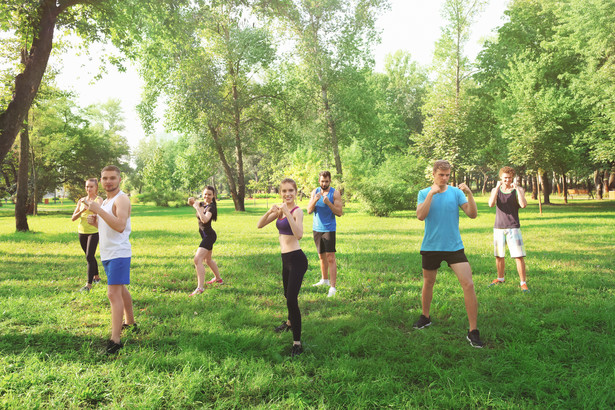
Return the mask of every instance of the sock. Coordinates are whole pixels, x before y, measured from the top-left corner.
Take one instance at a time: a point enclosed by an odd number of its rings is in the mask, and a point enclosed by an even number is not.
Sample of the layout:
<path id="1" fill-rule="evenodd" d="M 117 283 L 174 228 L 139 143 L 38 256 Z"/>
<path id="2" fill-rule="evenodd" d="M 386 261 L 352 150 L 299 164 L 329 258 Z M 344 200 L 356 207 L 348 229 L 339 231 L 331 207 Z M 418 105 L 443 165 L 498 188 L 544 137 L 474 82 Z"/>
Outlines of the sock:
<path id="1" fill-rule="evenodd" d="M 504 282 L 505 280 L 505 278 L 498 278 L 500 277 L 496 278 L 499 280 L 497 281 Z"/>
<path id="2" fill-rule="evenodd" d="M 524 285 L 525 284 L 527 283 L 524 281 L 520 281 L 520 286 Z"/>

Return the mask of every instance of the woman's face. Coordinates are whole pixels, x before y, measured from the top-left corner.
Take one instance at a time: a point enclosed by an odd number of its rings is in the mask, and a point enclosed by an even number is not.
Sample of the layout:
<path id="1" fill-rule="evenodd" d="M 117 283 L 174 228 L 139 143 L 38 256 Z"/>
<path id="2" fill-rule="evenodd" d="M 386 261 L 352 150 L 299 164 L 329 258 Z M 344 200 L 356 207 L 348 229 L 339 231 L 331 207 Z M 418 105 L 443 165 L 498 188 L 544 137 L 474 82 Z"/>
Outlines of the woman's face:
<path id="1" fill-rule="evenodd" d="M 280 191 L 283 201 L 288 202 L 286 203 L 294 202 L 296 197 L 296 191 L 294 186 L 290 183 L 282 183 L 280 187 Z"/>
<path id="2" fill-rule="evenodd" d="M 98 189 L 98 185 L 92 181 L 86 181 L 85 185 L 85 189 L 88 195 L 89 196 L 93 196 L 97 195 Z"/>
<path id="3" fill-rule="evenodd" d="M 205 202 L 209 204 L 210 203 L 213 201 L 214 197 L 214 192 L 211 190 L 205 189 L 203 192 L 203 198 Z"/>

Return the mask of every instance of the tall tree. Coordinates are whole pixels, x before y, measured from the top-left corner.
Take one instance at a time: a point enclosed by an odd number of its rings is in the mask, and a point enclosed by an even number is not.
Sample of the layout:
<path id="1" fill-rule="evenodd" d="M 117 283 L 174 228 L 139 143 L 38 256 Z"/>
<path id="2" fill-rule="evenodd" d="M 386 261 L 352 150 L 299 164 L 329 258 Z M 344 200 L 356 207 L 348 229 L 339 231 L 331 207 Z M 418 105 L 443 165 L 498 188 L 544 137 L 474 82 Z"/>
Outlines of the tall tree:
<path id="1" fill-rule="evenodd" d="M 427 158 L 445 158 L 455 165 L 460 166 L 469 165 L 464 147 L 469 137 L 468 117 L 471 105 L 468 90 L 475 86 L 471 78 L 472 67 L 464 49 L 470 35 L 470 29 L 475 18 L 483 10 L 485 0 L 446 0 L 442 12 L 443 17 L 448 22 L 442 29 L 442 34 L 436 45 L 433 64 L 437 77 L 435 83 L 424 107 L 424 112 L 426 119 L 423 133 L 417 140 L 419 152 Z"/>
<path id="2" fill-rule="evenodd" d="M 345 72 L 351 73 L 369 65 L 371 60 L 370 48 L 377 39 L 377 31 L 375 27 L 375 21 L 378 13 L 389 8 L 389 0 L 327 0 L 315 2 L 310 0 L 280 0 L 269 2 L 273 14 L 281 20 L 296 42 L 296 49 L 305 69 L 311 95 L 319 105 L 321 118 L 327 137 L 327 146 L 331 147 L 337 174 L 341 176 L 343 172 L 340 151 L 341 140 L 345 138 L 340 133 L 339 96 L 336 91 L 343 85 Z"/>
<path id="3" fill-rule="evenodd" d="M 24 60 L 23 69 L 14 79 L 11 98 L 6 105 L 0 106 L 0 162 L 4 158 L 12 146 L 39 89 L 54 43 L 54 34 L 57 28 L 65 28 L 76 32 L 91 41 L 95 41 L 106 38 L 125 51 L 134 50 L 134 44 L 139 41 L 147 30 L 153 29 L 188 0 L 129 0 L 121 1 L 87 0 L 5 0 L 0 3 L 0 30 L 15 32 L 22 46 L 21 53 Z"/>

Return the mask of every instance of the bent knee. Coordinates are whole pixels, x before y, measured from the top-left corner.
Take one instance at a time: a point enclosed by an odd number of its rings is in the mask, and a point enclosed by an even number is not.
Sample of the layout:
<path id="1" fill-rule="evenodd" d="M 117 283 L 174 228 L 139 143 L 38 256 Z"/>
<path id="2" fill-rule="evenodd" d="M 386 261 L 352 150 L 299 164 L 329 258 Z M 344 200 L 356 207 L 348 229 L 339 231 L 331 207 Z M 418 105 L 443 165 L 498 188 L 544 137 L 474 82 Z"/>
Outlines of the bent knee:
<path id="1" fill-rule="evenodd" d="M 326 255 L 326 259 L 328 263 L 333 264 L 336 262 L 336 258 L 335 253 L 327 253 Z"/>

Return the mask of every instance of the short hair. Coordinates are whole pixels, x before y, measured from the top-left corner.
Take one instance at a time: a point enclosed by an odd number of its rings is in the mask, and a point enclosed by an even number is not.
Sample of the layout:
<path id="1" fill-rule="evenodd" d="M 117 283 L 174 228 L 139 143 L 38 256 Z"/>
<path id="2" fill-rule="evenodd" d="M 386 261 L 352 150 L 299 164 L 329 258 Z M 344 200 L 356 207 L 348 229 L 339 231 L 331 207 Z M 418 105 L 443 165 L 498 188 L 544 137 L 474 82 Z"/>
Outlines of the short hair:
<path id="1" fill-rule="evenodd" d="M 290 183 L 294 188 L 297 193 L 298 191 L 297 185 L 296 183 L 293 179 L 289 178 L 285 178 L 280 182 L 280 186 L 285 183 Z"/>
<path id="2" fill-rule="evenodd" d="M 453 167 L 451 165 L 448 161 L 444 160 L 436 160 L 433 166 L 433 173 L 434 173 L 438 170 L 445 170 L 443 171 L 449 170 Z"/>
<path id="3" fill-rule="evenodd" d="M 508 166 L 505 166 L 501 168 L 499 172 L 499 176 L 500 178 L 502 174 L 507 173 L 511 175 L 511 177 L 514 177 L 515 175 L 515 171 L 512 167 Z"/>
<path id="4" fill-rule="evenodd" d="M 121 171 L 118 166 L 112 165 L 107 165 L 101 170 L 101 174 L 106 171 L 113 171 L 117 173 L 119 174 L 117 175 L 121 175 Z"/>
<path id="5" fill-rule="evenodd" d="M 321 176 L 322 177 L 323 177 L 331 179 L 331 175 L 330 171 L 324 170 L 326 171 L 321 171 L 319 174 L 319 180 Z"/>
<path id="6" fill-rule="evenodd" d="M 86 184 L 88 182 L 94 182 L 95 185 L 98 185 L 98 179 L 96 178 L 90 178 L 86 180 Z"/>

